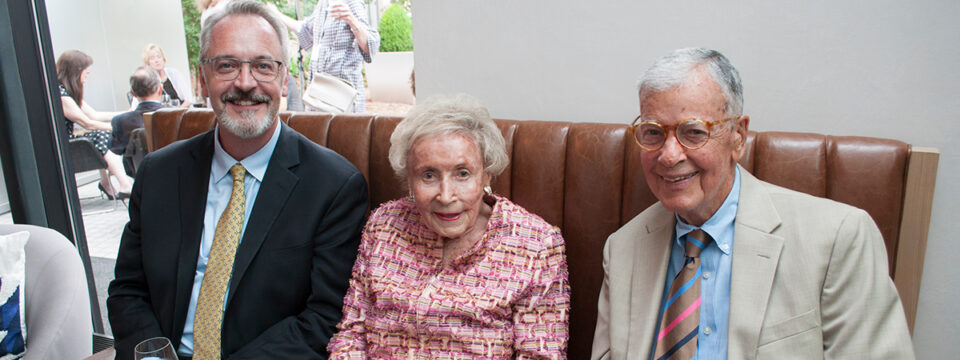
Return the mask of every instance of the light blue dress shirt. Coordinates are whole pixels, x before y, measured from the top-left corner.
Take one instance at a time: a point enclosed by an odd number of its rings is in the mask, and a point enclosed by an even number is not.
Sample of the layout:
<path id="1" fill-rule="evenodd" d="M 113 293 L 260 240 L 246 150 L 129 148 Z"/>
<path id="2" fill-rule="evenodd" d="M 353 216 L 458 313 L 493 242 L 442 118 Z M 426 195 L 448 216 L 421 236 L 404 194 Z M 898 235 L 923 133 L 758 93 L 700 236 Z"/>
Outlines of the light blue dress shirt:
<path id="1" fill-rule="evenodd" d="M 219 140 L 219 126 L 215 131 L 214 152 L 211 168 L 204 217 L 204 222 L 197 266 L 181 343 L 178 349 L 180 355 L 193 356 L 193 329 L 195 312 L 201 284 L 203 279 L 217 224 L 221 215 L 228 204 L 232 193 L 233 181 L 229 173 L 229 169 L 238 162 L 247 170 L 244 182 L 245 202 L 243 225 L 241 233 L 241 241 L 260 186 L 277 143 L 281 128 L 278 123 L 271 138 L 263 147 L 253 154 L 240 161 L 234 159 L 224 151 Z"/>
<path id="2" fill-rule="evenodd" d="M 714 239 L 702 252 L 700 256 L 702 269 L 701 290 L 700 324 L 697 340 L 697 354 L 693 359 L 726 359 L 729 317 L 730 289 L 735 222 L 738 206 L 740 190 L 740 177 L 739 168 L 735 168 L 735 177 L 732 189 L 716 213 L 700 227 L 704 231 Z M 684 223 L 680 217 L 676 216 L 674 242 L 672 247 L 662 304 L 669 291 L 674 278 L 680 271 L 685 262 L 685 247 L 679 239 L 698 227 Z"/>

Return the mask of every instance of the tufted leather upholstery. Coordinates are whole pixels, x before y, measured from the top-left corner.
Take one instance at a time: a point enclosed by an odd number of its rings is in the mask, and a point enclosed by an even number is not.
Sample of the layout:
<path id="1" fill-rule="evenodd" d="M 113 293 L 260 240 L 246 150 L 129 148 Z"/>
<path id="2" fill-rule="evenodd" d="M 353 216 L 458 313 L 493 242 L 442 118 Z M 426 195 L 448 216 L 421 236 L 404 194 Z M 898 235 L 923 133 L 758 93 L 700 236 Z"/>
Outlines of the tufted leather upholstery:
<path id="1" fill-rule="evenodd" d="M 503 174 L 494 180 L 493 191 L 508 197 L 561 229 L 567 244 L 567 255 L 572 291 L 570 358 L 588 358 L 591 346 L 597 310 L 596 303 L 602 278 L 602 249 L 607 236 L 644 209 L 657 201 L 646 185 L 640 165 L 640 149 L 631 138 L 626 125 L 612 124 L 496 120 L 505 138 L 511 162 Z M 912 328 L 918 285 L 909 288 L 906 295 L 902 282 L 919 281 L 928 223 L 923 223 L 915 234 L 902 235 L 901 230 L 911 146 L 900 141 L 859 137 L 838 137 L 804 133 L 752 132 L 748 135 L 747 151 L 740 164 L 760 179 L 796 190 L 850 204 L 866 210 L 878 224 L 886 242 L 891 276 L 898 274 L 896 279 Z M 319 144 L 335 150 L 355 164 L 368 180 L 372 210 L 383 202 L 403 196 L 408 193 L 393 173 L 387 159 L 390 135 L 402 117 L 367 115 L 336 115 L 309 113 L 283 113 L 280 117 L 293 128 Z M 145 117 L 150 151 L 210 129 L 214 122 L 210 110 L 160 110 Z M 897 263 L 898 250 L 921 248 L 919 261 Z M 928 203 L 925 209 L 928 218 L 930 209 Z M 900 241 L 911 242 L 902 247 Z"/>

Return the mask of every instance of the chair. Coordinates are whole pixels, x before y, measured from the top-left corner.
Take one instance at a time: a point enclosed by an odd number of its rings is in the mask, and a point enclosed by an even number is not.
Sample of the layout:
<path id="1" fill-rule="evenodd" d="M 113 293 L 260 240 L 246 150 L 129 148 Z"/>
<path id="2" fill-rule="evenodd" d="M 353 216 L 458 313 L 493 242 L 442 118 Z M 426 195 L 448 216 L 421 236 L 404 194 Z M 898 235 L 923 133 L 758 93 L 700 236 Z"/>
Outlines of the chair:
<path id="1" fill-rule="evenodd" d="M 146 155 L 148 151 L 147 148 L 145 133 L 143 128 L 137 128 L 130 133 L 128 142 L 123 155 L 123 163 L 127 175 L 134 177 L 138 168 L 140 163 Z"/>
<path id="2" fill-rule="evenodd" d="M 29 231 L 30 237 L 25 249 L 25 276 L 24 291 L 27 351 L 24 360 L 60 359 L 81 359 L 91 355 L 93 333 L 87 281 L 79 253 L 63 235 L 51 229 L 30 225 L 0 224 L 0 236 L 21 231 Z"/>
<path id="3" fill-rule="evenodd" d="M 504 172 L 492 182 L 493 191 L 507 197 L 561 229 L 566 245 L 571 297 L 569 358 L 589 358 L 596 323 L 597 301 L 603 279 L 602 250 L 607 237 L 637 214 L 657 201 L 647 185 L 640 164 L 641 149 L 637 147 L 625 124 L 579 123 L 494 119 L 506 140 L 507 153 L 511 160 Z M 739 162 L 750 172 L 765 181 L 862 208 L 874 218 L 884 237 L 890 273 L 899 292 L 911 330 L 916 315 L 939 157 L 938 151 L 888 139 L 801 133 L 769 132 L 752 132 L 748 135 L 746 153 Z M 353 163 L 368 181 L 371 210 L 386 201 L 406 196 L 407 188 L 396 178 L 388 160 L 389 138 L 402 117 L 365 114 L 281 113 L 279 118 L 307 138 L 340 154 Z M 152 152 L 178 140 L 187 139 L 215 127 L 214 113 L 209 110 L 162 109 L 144 116 L 148 145 Z"/>
<path id="4" fill-rule="evenodd" d="M 69 140 L 69 150 L 72 158 L 74 174 L 94 170 L 107 170 L 107 165 L 102 153 L 97 149 L 93 141 L 84 137 L 77 137 Z M 114 203 L 114 210 L 118 209 L 117 202 L 122 202 L 117 198 Z"/>
<path id="5" fill-rule="evenodd" d="M 78 137 L 69 140 L 69 146 L 74 168 L 74 173 L 84 172 L 92 170 L 107 169 L 107 164 L 99 150 L 96 147 L 92 140 L 84 137 Z"/>

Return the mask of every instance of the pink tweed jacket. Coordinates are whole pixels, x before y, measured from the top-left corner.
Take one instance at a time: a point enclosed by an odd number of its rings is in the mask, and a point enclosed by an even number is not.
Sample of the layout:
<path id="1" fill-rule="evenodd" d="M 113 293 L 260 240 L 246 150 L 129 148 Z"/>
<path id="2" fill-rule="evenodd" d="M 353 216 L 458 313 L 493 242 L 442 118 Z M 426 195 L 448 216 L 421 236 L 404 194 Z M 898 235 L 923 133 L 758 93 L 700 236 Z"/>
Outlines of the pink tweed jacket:
<path id="1" fill-rule="evenodd" d="M 485 235 L 474 246 L 452 262 L 446 269 L 442 267 L 442 244 L 437 234 L 424 225 L 414 204 L 407 198 L 385 203 L 372 214 L 363 233 L 360 250 L 344 302 L 343 317 L 336 334 L 328 346 L 332 359 L 391 358 L 454 359 L 470 358 L 503 359 L 511 358 L 564 359 L 568 340 L 568 318 L 570 295 L 563 240 L 559 230 L 505 198 L 495 196 L 495 202 Z"/>

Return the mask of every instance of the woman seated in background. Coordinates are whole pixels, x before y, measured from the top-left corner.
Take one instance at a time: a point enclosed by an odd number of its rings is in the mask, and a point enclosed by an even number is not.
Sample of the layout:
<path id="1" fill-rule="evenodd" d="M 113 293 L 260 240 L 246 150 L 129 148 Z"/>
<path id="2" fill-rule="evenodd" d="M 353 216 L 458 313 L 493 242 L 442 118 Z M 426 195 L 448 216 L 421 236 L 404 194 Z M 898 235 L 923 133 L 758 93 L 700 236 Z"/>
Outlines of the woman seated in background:
<path id="1" fill-rule="evenodd" d="M 385 203 L 371 215 L 362 234 L 361 244 L 344 303 L 343 318 L 328 347 L 332 359 L 388 358 L 394 356 L 417 358 L 564 358 L 568 340 L 569 284 L 562 237 L 559 229 L 507 199 L 491 192 L 491 179 L 502 172 L 508 163 L 504 139 L 485 108 L 473 97 L 462 95 L 450 97 L 433 97 L 418 106 L 394 129 L 388 158 L 395 172 L 409 186 L 410 196 Z"/>
<path id="2" fill-rule="evenodd" d="M 93 60 L 89 55 L 77 50 L 68 50 L 61 54 L 56 63 L 57 77 L 60 84 L 61 101 L 66 122 L 67 133 L 70 138 L 83 137 L 89 138 L 103 155 L 109 171 L 100 170 L 101 178 L 99 188 L 109 199 L 129 197 L 133 181 L 124 171 L 121 156 L 108 151 L 111 131 L 111 118 L 121 112 L 98 112 L 90 105 L 83 101 L 84 91 L 83 87 L 89 75 Z M 110 174 L 117 178 L 119 188 L 114 188 L 110 179 Z M 79 129 L 73 125 L 80 125 Z"/>
<path id="3" fill-rule="evenodd" d="M 144 64 L 156 70 L 160 77 L 164 92 L 166 96 L 164 100 L 169 102 L 163 105 L 173 106 L 188 107 L 192 104 L 192 92 L 190 88 L 190 84 L 178 70 L 166 66 L 166 59 L 162 49 L 157 44 L 149 44 L 143 49 L 142 53 Z"/>

